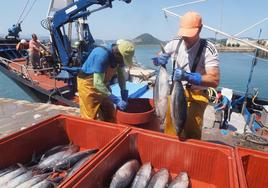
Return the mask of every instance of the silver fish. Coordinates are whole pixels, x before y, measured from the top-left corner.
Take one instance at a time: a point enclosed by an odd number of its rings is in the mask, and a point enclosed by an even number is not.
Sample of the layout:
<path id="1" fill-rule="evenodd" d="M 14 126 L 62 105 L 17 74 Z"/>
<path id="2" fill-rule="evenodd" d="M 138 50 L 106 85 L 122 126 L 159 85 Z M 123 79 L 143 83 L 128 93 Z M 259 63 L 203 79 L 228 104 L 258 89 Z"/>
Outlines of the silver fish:
<path id="1" fill-rule="evenodd" d="M 156 113 L 157 116 L 160 122 L 160 129 L 163 133 L 164 131 L 164 126 L 168 104 L 168 97 L 170 89 L 169 82 L 169 76 L 165 66 L 160 66 L 158 75 L 157 75 L 153 91 L 153 95 Z"/>
<path id="2" fill-rule="evenodd" d="M 146 163 L 142 165 L 142 166 L 137 173 L 132 184 L 131 188 L 145 188 L 149 182 L 150 179 L 152 174 L 152 167 L 151 163 Z"/>
<path id="3" fill-rule="evenodd" d="M 21 167 L 10 172 L 0 177 L 0 187 L 4 185 L 6 183 L 22 174 L 26 172 L 27 170 L 26 168 L 22 166 L 23 167 Z"/>
<path id="4" fill-rule="evenodd" d="M 189 184 L 189 180 L 188 175 L 186 172 L 182 172 L 177 176 L 175 178 L 168 187 L 169 188 L 188 188 Z"/>
<path id="5" fill-rule="evenodd" d="M 62 160 L 76 152 L 79 151 L 79 146 L 74 145 L 70 145 L 72 146 L 69 146 L 68 150 L 64 151 L 61 151 L 52 155 L 51 155 L 44 160 L 40 163 L 38 165 L 35 170 L 42 173 L 52 171 L 55 165 L 58 162 Z"/>
<path id="6" fill-rule="evenodd" d="M 47 178 L 50 174 L 51 173 L 47 173 L 45 174 L 37 175 L 28 180 L 24 182 L 15 188 L 27 188 L 31 187 L 36 184 L 42 181 Z"/>
<path id="7" fill-rule="evenodd" d="M 0 177 L 6 175 L 4 174 L 11 173 L 9 172 L 16 170 L 14 169 L 18 169 L 18 167 L 12 166 L 13 167 L 9 167 L 1 170 L 0 173 Z"/>
<path id="8" fill-rule="evenodd" d="M 76 153 L 73 154 L 67 157 L 61 161 L 60 161 L 55 165 L 54 170 L 55 171 L 59 171 L 66 170 L 72 167 L 75 163 L 84 158 L 92 154 L 94 154 L 99 150 L 97 149 L 91 149 L 89 150 L 83 151 Z"/>
<path id="9" fill-rule="evenodd" d="M 10 181 L 6 184 L 6 187 L 10 187 L 11 188 L 15 187 L 24 182 L 32 178 L 33 175 L 31 170 L 28 171 L 18 176 Z"/>
<path id="10" fill-rule="evenodd" d="M 48 150 L 42 155 L 41 160 L 42 161 L 46 158 L 52 155 L 61 151 L 64 151 L 68 149 L 69 148 L 67 147 L 71 145 L 58 145 L 59 146 L 52 147 L 52 148 Z"/>
<path id="11" fill-rule="evenodd" d="M 45 179 L 45 180 L 42 181 L 38 183 L 31 187 L 34 188 L 54 188 L 55 187 L 53 183 L 50 181 Z"/>
<path id="12" fill-rule="evenodd" d="M 69 177 L 73 175 L 84 163 L 92 157 L 94 156 L 92 155 L 89 156 L 84 158 L 79 161 L 72 167 L 68 173 L 67 177 Z"/>
<path id="13" fill-rule="evenodd" d="M 184 127 L 185 122 L 187 117 L 187 103 L 185 95 L 183 86 L 181 82 L 179 81 L 175 81 L 173 87 L 171 95 L 171 117 L 174 128 L 175 127 L 177 135 L 179 136 Z"/>
<path id="14" fill-rule="evenodd" d="M 136 160 L 131 160 L 127 162 L 124 165 L 119 168 L 113 176 L 112 180 L 109 187 L 112 188 L 122 188 L 126 187 L 130 184 L 138 170 L 140 166 L 140 163 Z"/>
<path id="15" fill-rule="evenodd" d="M 163 168 L 159 170 L 151 179 L 149 183 L 148 188 L 165 188 L 168 183 L 169 177 L 169 173 L 167 169 Z"/>

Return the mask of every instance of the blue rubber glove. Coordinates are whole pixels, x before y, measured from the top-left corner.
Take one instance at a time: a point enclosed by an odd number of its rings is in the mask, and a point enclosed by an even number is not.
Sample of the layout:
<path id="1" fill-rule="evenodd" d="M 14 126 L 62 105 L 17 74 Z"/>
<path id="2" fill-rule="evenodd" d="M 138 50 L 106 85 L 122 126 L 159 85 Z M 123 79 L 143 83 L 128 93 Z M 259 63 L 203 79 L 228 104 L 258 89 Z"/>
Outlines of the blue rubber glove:
<path id="1" fill-rule="evenodd" d="M 170 57 L 170 55 L 165 53 L 161 54 L 160 56 L 156 57 L 154 57 L 152 58 L 154 65 L 158 66 L 161 65 L 166 65 L 167 64 Z"/>
<path id="2" fill-rule="evenodd" d="M 202 81 L 202 77 L 200 73 L 191 73 L 187 72 L 184 70 L 180 68 L 176 68 L 175 70 L 173 79 L 176 81 L 187 81 L 192 84 L 199 85 L 200 85 Z"/>
<path id="3" fill-rule="evenodd" d="M 121 96 L 122 100 L 127 101 L 128 99 L 128 90 L 124 89 L 122 90 L 121 91 Z"/>
<path id="4" fill-rule="evenodd" d="M 126 102 L 118 97 L 112 94 L 109 96 L 108 97 L 120 110 L 124 111 L 127 107 L 127 102 Z"/>
<path id="5" fill-rule="evenodd" d="M 215 113 L 222 111 L 220 110 L 222 109 L 216 108 L 215 109 Z"/>

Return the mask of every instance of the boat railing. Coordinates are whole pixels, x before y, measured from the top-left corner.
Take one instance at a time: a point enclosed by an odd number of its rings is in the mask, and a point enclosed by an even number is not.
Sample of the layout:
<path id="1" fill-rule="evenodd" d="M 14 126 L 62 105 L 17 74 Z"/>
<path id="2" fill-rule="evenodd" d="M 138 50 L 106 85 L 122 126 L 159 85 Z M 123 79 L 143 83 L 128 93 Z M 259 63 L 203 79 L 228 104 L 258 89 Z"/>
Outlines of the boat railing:
<path id="1" fill-rule="evenodd" d="M 0 57 L 0 59 L 1 63 L 2 63 L 7 66 L 9 67 L 9 63 L 13 63 L 14 62 L 10 60 L 2 57 Z"/>
<path id="2" fill-rule="evenodd" d="M 55 69 L 52 67 L 49 68 L 43 68 L 39 69 L 27 68 L 28 71 L 50 71 Z"/>
<path id="3" fill-rule="evenodd" d="M 23 77 L 31 81 L 33 81 L 29 74 L 28 70 L 26 66 L 13 61 L 2 57 L 0 57 L 0 62 L 6 66 L 13 71 L 17 73 L 23 74 L 22 75 Z M 10 63 L 12 63 L 12 64 L 17 66 L 20 67 L 20 72 L 16 69 L 10 66 Z"/>

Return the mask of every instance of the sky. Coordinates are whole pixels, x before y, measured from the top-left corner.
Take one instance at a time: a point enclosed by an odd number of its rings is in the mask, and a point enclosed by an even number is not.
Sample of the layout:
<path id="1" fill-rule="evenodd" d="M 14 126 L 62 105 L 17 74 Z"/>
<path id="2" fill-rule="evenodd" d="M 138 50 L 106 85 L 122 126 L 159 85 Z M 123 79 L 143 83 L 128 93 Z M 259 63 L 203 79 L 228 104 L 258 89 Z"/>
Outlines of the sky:
<path id="1" fill-rule="evenodd" d="M 189 0 L 133 0 L 129 5 L 121 1 L 115 0 L 113 3 L 113 7 L 94 13 L 88 17 L 88 21 L 92 34 L 95 39 L 111 40 L 120 39 L 132 39 L 143 33 L 149 33 L 161 40 L 169 40 L 176 36 L 179 25 L 179 18 L 172 16 L 165 17 L 162 8 L 190 2 Z M 261 38 L 268 39 L 268 1 L 266 0 L 208 0 L 201 3 L 170 9 L 175 13 L 181 15 L 188 11 L 197 11 L 202 15 L 204 24 L 223 31 L 230 34 L 235 34 L 263 19 L 267 18 L 265 22 L 242 34 L 238 37 L 245 37 L 258 38 L 259 29 L 262 29 Z M 31 11 L 22 24 L 22 36 L 30 36 L 31 33 L 36 33 L 40 36 L 48 36 L 49 32 L 41 27 L 40 21 L 46 17 L 47 11 L 49 6 L 50 0 L 37 0 Z M 1 0 L 0 15 L 0 34 L 5 35 L 9 27 L 16 23 L 25 5 L 28 0 Z M 201 37 L 211 37 L 222 38 L 222 36 L 213 32 L 203 29 Z M 30 4 L 35 0 L 30 0 Z"/>

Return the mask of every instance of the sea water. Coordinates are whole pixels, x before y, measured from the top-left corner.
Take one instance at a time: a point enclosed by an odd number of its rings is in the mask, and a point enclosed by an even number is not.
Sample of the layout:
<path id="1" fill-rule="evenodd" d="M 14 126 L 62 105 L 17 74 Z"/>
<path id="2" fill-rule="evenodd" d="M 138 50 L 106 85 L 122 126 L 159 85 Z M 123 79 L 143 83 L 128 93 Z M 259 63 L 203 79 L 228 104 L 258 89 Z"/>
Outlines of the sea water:
<path id="1" fill-rule="evenodd" d="M 247 84 L 250 72 L 253 56 L 253 54 L 243 53 L 237 53 L 225 52 L 219 54 L 220 64 L 220 87 L 225 87 L 230 88 L 237 92 L 238 91 L 242 93 L 246 91 Z M 36 101 L 38 100 L 31 91 L 26 89 L 9 78 L 0 71 L 0 97 L 18 99 L 32 101 Z M 267 74 L 268 70 L 268 60 L 258 60 L 253 72 L 252 80 L 249 88 L 249 92 L 253 94 L 253 88 L 259 88 L 259 97 L 261 98 L 268 99 L 268 78 Z M 142 67 L 153 69 L 158 69 L 152 63 L 151 58 L 155 56 L 160 50 L 160 46 L 137 46 L 136 49 L 135 56 L 137 61 Z M 173 72 L 170 63 L 167 68 L 170 73 Z"/>
<path id="2" fill-rule="evenodd" d="M 22 85 L 17 83 L 13 80 L 0 71 L 0 98 L 8 98 L 22 100 L 26 100 L 32 102 L 39 102 L 38 98 L 35 95 L 34 97 L 34 93 L 30 91 L 31 90 Z"/>

